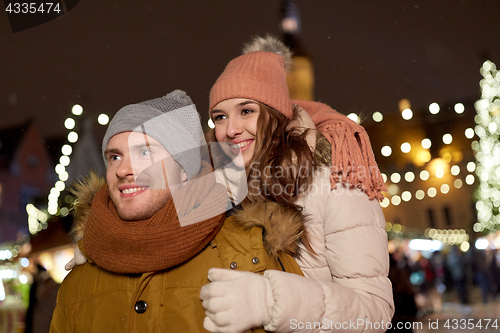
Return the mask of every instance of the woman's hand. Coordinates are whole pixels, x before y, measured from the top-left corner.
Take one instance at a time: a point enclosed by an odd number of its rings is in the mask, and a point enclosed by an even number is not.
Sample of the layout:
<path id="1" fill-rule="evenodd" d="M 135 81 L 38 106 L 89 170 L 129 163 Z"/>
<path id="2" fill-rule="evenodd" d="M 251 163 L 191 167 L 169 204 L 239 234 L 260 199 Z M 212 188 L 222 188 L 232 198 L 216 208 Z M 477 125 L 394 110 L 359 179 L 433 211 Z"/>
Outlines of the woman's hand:
<path id="1" fill-rule="evenodd" d="M 208 279 L 212 282 L 202 287 L 200 295 L 206 315 L 204 322 L 204 328 L 212 332 L 229 333 L 245 332 L 249 329 L 266 325 L 271 322 L 270 309 L 273 303 L 271 287 L 269 280 L 261 275 L 256 273 L 237 271 L 234 270 L 213 268 L 208 271 Z"/>
<path id="2" fill-rule="evenodd" d="M 65 266 L 65 270 L 69 271 L 71 270 L 78 265 L 82 265 L 86 263 L 87 262 L 87 258 L 85 257 L 81 251 L 78 246 L 77 246 L 74 251 L 74 256 Z"/>

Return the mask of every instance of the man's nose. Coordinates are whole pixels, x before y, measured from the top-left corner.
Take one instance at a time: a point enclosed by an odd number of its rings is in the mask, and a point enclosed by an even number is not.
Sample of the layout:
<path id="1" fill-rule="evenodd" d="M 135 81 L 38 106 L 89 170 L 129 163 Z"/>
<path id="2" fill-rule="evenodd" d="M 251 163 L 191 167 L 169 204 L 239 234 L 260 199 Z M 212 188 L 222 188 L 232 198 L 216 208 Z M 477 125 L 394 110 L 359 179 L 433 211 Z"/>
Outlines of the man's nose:
<path id="1" fill-rule="evenodd" d="M 131 161 L 129 156 L 128 155 L 122 157 L 120 164 L 117 169 L 116 173 L 119 178 L 123 178 L 132 177 L 134 176 L 134 174 Z"/>

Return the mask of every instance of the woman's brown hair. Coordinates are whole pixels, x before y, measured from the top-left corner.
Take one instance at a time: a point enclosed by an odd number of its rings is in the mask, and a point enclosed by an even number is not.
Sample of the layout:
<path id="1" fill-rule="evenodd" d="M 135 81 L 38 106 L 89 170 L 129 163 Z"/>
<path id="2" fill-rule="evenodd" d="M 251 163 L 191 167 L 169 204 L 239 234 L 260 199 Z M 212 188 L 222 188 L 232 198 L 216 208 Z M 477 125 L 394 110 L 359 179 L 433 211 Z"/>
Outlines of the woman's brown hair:
<path id="1" fill-rule="evenodd" d="M 252 202 L 270 200 L 288 206 L 299 208 L 294 202 L 297 196 L 307 190 L 312 181 L 315 162 L 314 155 L 308 145 L 305 138 L 309 130 L 297 127 L 296 123 L 298 110 L 294 109 L 292 118 L 287 118 L 276 110 L 259 102 L 260 112 L 257 122 L 257 129 L 254 155 L 250 164 L 247 168 L 248 194 L 246 199 Z M 230 162 L 222 151 L 214 152 L 216 145 L 212 149 L 211 156 L 215 156 L 213 162 L 216 169 Z M 207 143 L 216 142 L 215 130 L 211 129 L 206 135 Z"/>

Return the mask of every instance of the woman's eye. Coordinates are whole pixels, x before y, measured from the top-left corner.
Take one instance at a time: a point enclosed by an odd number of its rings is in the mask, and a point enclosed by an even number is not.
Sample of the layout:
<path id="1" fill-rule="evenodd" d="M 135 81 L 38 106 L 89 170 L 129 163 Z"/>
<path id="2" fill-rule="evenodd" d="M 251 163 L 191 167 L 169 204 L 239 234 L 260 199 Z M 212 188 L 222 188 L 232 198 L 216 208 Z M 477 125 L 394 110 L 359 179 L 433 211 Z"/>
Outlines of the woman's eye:
<path id="1" fill-rule="evenodd" d="M 242 114 L 249 114 L 255 112 L 253 109 L 242 109 Z"/>
<path id="2" fill-rule="evenodd" d="M 145 149 L 141 151 L 140 150 L 140 155 L 143 156 L 148 156 L 153 152 L 149 151 L 151 150 Z"/>
<path id="3" fill-rule="evenodd" d="M 120 156 L 118 155 L 111 155 L 110 157 L 109 155 L 109 159 L 110 163 L 111 161 L 115 161 L 120 159 Z"/>
<path id="4" fill-rule="evenodd" d="M 213 122 L 216 122 L 222 120 L 226 118 L 225 115 L 220 114 L 218 115 L 213 116 Z"/>

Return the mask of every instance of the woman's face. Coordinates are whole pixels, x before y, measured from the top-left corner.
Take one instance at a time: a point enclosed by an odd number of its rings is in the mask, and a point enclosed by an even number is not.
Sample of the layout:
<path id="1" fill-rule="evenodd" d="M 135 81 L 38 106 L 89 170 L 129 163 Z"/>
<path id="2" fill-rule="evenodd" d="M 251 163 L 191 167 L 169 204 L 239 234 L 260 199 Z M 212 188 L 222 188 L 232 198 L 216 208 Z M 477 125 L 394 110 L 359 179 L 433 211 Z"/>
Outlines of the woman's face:
<path id="1" fill-rule="evenodd" d="M 250 165 L 255 149 L 255 145 L 257 122 L 260 111 L 260 106 L 255 100 L 236 98 L 223 101 L 217 104 L 210 112 L 210 116 L 215 125 L 215 136 L 225 154 L 234 160 L 240 152 L 244 162 L 236 158 L 235 164 L 241 167 Z"/>

